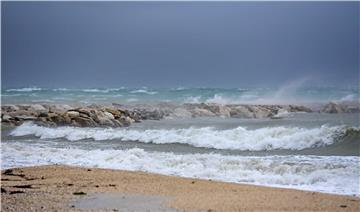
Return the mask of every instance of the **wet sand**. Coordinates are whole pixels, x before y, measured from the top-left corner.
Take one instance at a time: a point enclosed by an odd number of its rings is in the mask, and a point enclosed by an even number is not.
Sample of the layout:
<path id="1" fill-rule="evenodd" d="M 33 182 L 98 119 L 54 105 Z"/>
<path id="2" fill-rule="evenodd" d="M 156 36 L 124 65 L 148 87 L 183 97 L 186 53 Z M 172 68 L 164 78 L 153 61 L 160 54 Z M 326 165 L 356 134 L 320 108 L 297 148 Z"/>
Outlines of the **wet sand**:
<path id="1" fill-rule="evenodd" d="M 89 210 L 96 211 L 100 210 L 109 211 L 218 211 L 360 211 L 360 198 L 356 197 L 336 195 L 287 189 L 271 188 L 267 187 L 185 178 L 138 172 L 104 169 L 84 168 L 65 166 L 40 166 L 18 169 L 2 170 L 1 179 L 1 200 L 1 211 L 79 211 Z"/>

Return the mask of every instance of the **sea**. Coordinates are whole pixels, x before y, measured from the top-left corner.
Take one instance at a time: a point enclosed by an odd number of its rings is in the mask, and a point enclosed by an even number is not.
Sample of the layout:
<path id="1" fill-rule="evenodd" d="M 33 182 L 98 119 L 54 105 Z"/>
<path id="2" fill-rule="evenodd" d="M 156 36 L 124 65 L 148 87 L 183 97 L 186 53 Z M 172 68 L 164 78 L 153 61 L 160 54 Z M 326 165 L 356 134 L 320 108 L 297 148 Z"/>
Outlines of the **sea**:
<path id="1" fill-rule="evenodd" d="M 248 119 L 213 117 L 185 118 L 175 118 L 159 120 L 147 120 L 122 128 L 104 128 L 50 127 L 38 126 L 30 122 L 16 127 L 1 125 L 1 169 L 20 167 L 55 164 L 139 171 L 168 175 L 237 183 L 296 189 L 346 195 L 360 196 L 360 113 L 344 114 L 315 113 L 289 113 L 281 119 Z M 359 103 L 359 87 L 310 87 L 302 88 L 290 86 L 279 88 L 189 88 L 185 87 L 167 88 L 151 88 L 147 87 L 133 88 L 122 87 L 116 88 L 51 88 L 31 87 L 2 89 L 1 104 L 111 104 L 136 105 L 168 103 L 176 104 L 193 103 L 242 104 L 301 104 L 312 107 L 318 107 L 329 102 L 344 102 Z"/>

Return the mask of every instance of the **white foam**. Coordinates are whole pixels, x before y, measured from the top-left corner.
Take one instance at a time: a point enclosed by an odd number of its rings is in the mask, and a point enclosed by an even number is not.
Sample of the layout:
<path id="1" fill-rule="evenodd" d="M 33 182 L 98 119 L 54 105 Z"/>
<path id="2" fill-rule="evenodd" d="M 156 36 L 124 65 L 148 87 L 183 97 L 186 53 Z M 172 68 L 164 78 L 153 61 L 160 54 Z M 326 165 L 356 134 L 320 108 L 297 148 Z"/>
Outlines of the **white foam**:
<path id="1" fill-rule="evenodd" d="M 56 89 L 51 89 L 56 92 L 57 91 L 70 91 L 70 89 L 66 88 L 54 88 Z"/>
<path id="2" fill-rule="evenodd" d="M 201 103 L 201 96 L 192 96 L 185 98 L 184 102 L 187 103 Z"/>
<path id="3" fill-rule="evenodd" d="M 142 93 L 152 95 L 159 93 L 155 91 L 150 91 L 143 89 L 137 89 L 139 90 L 134 90 L 129 93 Z"/>
<path id="4" fill-rule="evenodd" d="M 330 127 L 325 125 L 318 128 L 309 129 L 296 127 L 269 127 L 250 130 L 243 127 L 239 127 L 232 129 L 222 130 L 218 130 L 211 127 L 178 129 L 153 129 L 143 130 L 120 128 L 87 128 L 65 127 L 50 128 L 38 126 L 31 123 L 26 123 L 13 130 L 10 135 L 15 136 L 34 135 L 43 139 L 64 138 L 71 141 L 86 139 L 102 140 L 137 141 L 145 143 L 153 143 L 158 144 L 175 143 L 186 144 L 198 147 L 221 149 L 246 150 L 254 151 L 279 149 L 300 150 L 307 148 L 319 147 L 333 144 L 338 136 L 345 132 L 346 128 L 343 126 L 338 126 Z"/>
<path id="5" fill-rule="evenodd" d="M 32 145 L 28 145 L 28 143 L 12 142 L 7 142 L 2 144 L 2 168 L 38 165 L 55 164 L 73 165 L 87 167 L 94 167 L 118 169 L 150 172 L 177 176 L 210 179 L 229 182 L 244 183 L 280 187 L 295 188 L 299 189 L 332 193 L 352 195 L 352 194 L 359 195 L 359 157 L 313 156 L 276 156 L 254 157 L 228 156 L 217 154 L 188 154 L 180 155 L 171 153 L 159 152 L 147 152 L 141 149 L 136 148 L 127 150 L 115 150 L 111 149 L 99 150 L 95 150 L 67 148 L 56 148 L 48 146 L 44 144 Z"/>
<path id="6" fill-rule="evenodd" d="M 103 90 L 97 89 L 85 89 L 81 90 L 84 92 L 97 93 L 107 93 L 110 91 L 107 89 Z"/>
<path id="7" fill-rule="evenodd" d="M 28 92 L 37 91 L 41 91 L 42 89 L 43 88 L 33 87 L 30 87 L 28 88 L 11 89 L 8 89 L 5 91 L 10 92 Z"/>

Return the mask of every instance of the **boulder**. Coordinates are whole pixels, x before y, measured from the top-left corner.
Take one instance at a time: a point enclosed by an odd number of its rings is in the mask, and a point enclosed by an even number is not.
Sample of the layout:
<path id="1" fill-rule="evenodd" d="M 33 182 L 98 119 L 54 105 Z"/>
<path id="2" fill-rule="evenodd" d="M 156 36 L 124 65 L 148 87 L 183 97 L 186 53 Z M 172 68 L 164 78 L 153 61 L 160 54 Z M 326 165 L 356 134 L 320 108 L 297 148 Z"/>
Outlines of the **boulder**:
<path id="1" fill-rule="evenodd" d="M 67 110 L 66 115 L 72 119 L 73 118 L 79 117 L 80 115 L 81 114 L 77 111 L 68 111 Z"/>
<path id="2" fill-rule="evenodd" d="M 232 110 L 228 107 L 226 106 L 219 106 L 219 112 L 218 114 L 220 117 L 227 118 L 231 117 L 230 111 Z"/>
<path id="3" fill-rule="evenodd" d="M 37 118 L 33 116 L 19 115 L 17 116 L 15 116 L 14 119 L 18 121 L 27 121 L 36 120 Z"/>
<path id="4" fill-rule="evenodd" d="M 106 118 L 111 119 L 115 119 L 115 118 L 113 114 L 109 112 L 105 112 L 103 113 Z"/>
<path id="5" fill-rule="evenodd" d="M 13 112 L 19 110 L 19 107 L 15 105 L 4 105 L 1 107 L 2 111 L 9 112 Z"/>
<path id="6" fill-rule="evenodd" d="M 27 110 L 32 110 L 37 112 L 39 113 L 46 112 L 49 110 L 47 109 L 43 106 L 39 104 L 34 104 L 29 106 L 31 107 Z"/>
<path id="7" fill-rule="evenodd" d="M 4 114 L 2 114 L 1 121 L 4 122 L 10 122 L 13 118 L 11 116 Z"/>
<path id="8" fill-rule="evenodd" d="M 217 115 L 212 112 L 206 109 L 200 108 L 195 108 L 192 112 L 191 110 L 192 114 L 192 117 L 214 117 Z"/>
<path id="9" fill-rule="evenodd" d="M 237 118 L 255 118 L 254 114 L 249 109 L 249 107 L 242 105 L 236 105 L 238 106 L 234 106 L 230 107 L 230 117 Z"/>
<path id="10" fill-rule="evenodd" d="M 74 122 L 75 126 L 86 127 L 93 127 L 97 126 L 96 122 L 93 122 L 95 121 L 89 118 L 86 118 L 78 116 L 78 117 L 73 118 L 72 121 Z"/>
<path id="11" fill-rule="evenodd" d="M 311 113 L 312 111 L 311 109 L 304 106 L 289 105 L 289 112 L 306 112 Z"/>
<path id="12" fill-rule="evenodd" d="M 264 107 L 258 106 L 252 106 L 251 109 L 253 113 L 255 118 L 265 118 L 272 117 L 274 115 L 271 110 L 268 109 Z"/>
<path id="13" fill-rule="evenodd" d="M 116 109 L 110 108 L 105 108 L 104 111 L 110 113 L 114 116 L 120 117 L 122 113 L 123 112 L 119 112 L 121 111 Z"/>
<path id="14" fill-rule="evenodd" d="M 177 108 L 168 116 L 166 117 L 169 118 L 190 118 L 192 117 L 192 113 L 187 110 L 184 108 Z"/>
<path id="15" fill-rule="evenodd" d="M 49 105 L 48 108 L 49 112 L 51 112 L 61 114 L 66 112 L 67 111 L 72 109 L 73 108 L 68 105 L 64 104 L 56 104 L 54 105 Z"/>
<path id="16" fill-rule="evenodd" d="M 346 112 L 346 108 L 341 105 L 337 104 L 333 102 L 331 102 L 327 104 L 321 109 L 321 112 L 328 113 L 342 113 Z"/>

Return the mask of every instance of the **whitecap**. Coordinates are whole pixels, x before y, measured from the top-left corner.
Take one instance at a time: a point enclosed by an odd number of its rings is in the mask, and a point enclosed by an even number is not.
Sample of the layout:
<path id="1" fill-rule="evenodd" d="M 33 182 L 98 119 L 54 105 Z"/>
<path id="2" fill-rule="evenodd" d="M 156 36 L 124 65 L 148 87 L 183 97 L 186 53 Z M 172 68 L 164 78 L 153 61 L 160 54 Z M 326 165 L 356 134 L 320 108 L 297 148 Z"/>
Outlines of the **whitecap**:
<path id="1" fill-rule="evenodd" d="M 282 149 L 293 150 L 300 150 L 308 148 L 320 147 L 333 144 L 339 136 L 344 134 L 347 128 L 343 126 L 336 126 L 330 127 L 325 125 L 318 128 L 311 129 L 295 127 L 268 127 L 250 130 L 243 127 L 239 127 L 232 129 L 222 130 L 218 130 L 211 127 L 175 129 L 150 129 L 144 130 L 117 128 L 87 128 L 65 127 L 49 128 L 40 126 L 30 123 L 26 123 L 12 130 L 10 135 L 15 136 L 34 135 L 43 139 L 64 138 L 71 141 L 86 139 L 103 140 L 136 141 L 146 143 L 164 144 L 175 143 L 185 144 L 197 147 L 220 149 L 243 150 L 257 151 Z"/>
<path id="2" fill-rule="evenodd" d="M 8 89 L 5 91 L 10 92 L 28 92 L 37 91 L 41 91 L 42 89 L 43 88 L 34 87 L 30 87 L 28 88 L 24 88 L 12 89 Z"/>
<path id="3" fill-rule="evenodd" d="M 176 176 L 216 180 L 228 182 L 243 183 L 288 188 L 293 188 L 305 190 L 351 195 L 359 195 L 359 157 L 321 156 L 273 156 L 255 157 L 233 156 L 217 154 L 178 154 L 162 152 L 147 152 L 142 149 L 136 148 L 126 150 L 104 149 L 81 149 L 68 147 L 64 148 L 56 148 L 43 145 L 30 145 L 18 142 L 2 143 L 2 168 L 54 164 L 72 165 L 86 167 L 91 167 L 106 168 L 137 171 L 142 171 Z"/>

